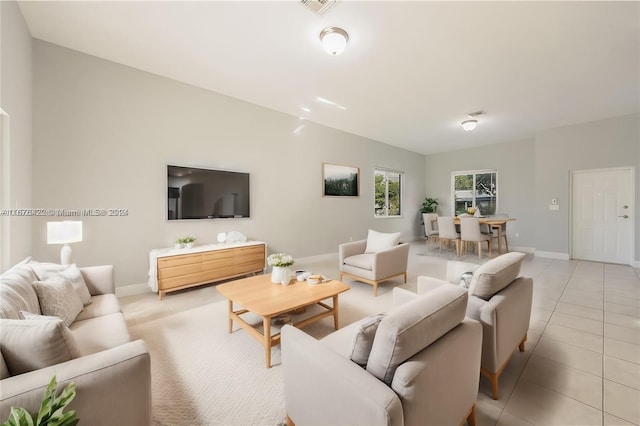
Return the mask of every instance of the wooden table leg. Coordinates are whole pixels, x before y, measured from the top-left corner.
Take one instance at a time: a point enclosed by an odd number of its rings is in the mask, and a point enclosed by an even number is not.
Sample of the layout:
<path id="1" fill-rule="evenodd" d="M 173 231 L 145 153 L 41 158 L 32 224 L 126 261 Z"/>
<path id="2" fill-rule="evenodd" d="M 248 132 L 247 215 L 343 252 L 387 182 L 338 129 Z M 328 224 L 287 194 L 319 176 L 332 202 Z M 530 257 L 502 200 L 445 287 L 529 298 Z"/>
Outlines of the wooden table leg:
<path id="1" fill-rule="evenodd" d="M 233 333 L 232 332 L 233 324 L 232 314 L 233 310 L 233 304 L 232 300 L 228 300 L 228 314 L 229 330 L 229 334 Z"/>
<path id="2" fill-rule="evenodd" d="M 500 226 L 497 228 L 498 232 L 498 250 L 499 254 L 502 254 L 501 236 L 501 226 Z"/>
<path id="3" fill-rule="evenodd" d="M 339 327 L 339 312 L 338 299 L 338 295 L 334 295 L 336 296 L 333 296 L 333 308 L 334 324 L 334 328 L 337 330 Z"/>
<path id="4" fill-rule="evenodd" d="M 271 367 L 271 346 L 272 342 L 271 335 L 271 317 L 265 316 L 263 319 L 264 342 L 266 361 L 266 367 L 269 368 Z"/>

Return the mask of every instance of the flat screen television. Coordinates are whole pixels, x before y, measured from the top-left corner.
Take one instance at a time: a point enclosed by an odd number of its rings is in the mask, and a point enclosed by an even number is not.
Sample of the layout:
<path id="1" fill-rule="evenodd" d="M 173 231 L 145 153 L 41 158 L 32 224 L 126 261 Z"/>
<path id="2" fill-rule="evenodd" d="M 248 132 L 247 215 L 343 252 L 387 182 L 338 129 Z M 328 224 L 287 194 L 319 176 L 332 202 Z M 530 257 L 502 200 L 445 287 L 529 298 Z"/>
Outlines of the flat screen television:
<path id="1" fill-rule="evenodd" d="M 207 219 L 232 218 L 250 218 L 250 178 L 249 173 L 167 165 L 167 220 Z"/>

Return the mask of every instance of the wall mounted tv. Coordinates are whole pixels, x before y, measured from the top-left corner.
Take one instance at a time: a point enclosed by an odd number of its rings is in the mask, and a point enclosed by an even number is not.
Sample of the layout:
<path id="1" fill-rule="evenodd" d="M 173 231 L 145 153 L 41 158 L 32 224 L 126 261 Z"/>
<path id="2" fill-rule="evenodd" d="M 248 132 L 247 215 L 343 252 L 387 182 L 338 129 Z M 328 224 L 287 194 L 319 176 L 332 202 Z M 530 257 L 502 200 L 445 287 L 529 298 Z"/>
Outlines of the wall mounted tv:
<path id="1" fill-rule="evenodd" d="M 167 165 L 167 172 L 167 216 L 168 220 L 203 219 L 234 218 L 250 218 L 250 177 L 248 173 Z"/>

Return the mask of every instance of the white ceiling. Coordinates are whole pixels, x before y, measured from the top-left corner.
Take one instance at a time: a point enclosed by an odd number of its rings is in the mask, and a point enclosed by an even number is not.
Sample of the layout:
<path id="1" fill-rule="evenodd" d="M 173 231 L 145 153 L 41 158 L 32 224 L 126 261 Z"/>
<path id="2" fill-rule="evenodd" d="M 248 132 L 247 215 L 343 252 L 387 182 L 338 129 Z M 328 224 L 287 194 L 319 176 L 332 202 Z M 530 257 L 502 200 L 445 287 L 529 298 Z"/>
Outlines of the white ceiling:
<path id="1" fill-rule="evenodd" d="M 20 7 L 33 37 L 274 109 L 382 142 L 426 154 L 533 137 L 540 130 L 606 118 L 640 111 L 640 2 L 456 2 L 344 1 L 320 18 L 296 1 L 106 2 L 20 2 Z M 329 25 L 342 26 L 351 36 L 344 54 L 332 57 L 322 50 L 317 34 Z M 486 110 L 475 131 L 465 132 L 460 125 L 468 112 Z M 344 110 L 315 101 L 320 96 L 345 106 Z"/>

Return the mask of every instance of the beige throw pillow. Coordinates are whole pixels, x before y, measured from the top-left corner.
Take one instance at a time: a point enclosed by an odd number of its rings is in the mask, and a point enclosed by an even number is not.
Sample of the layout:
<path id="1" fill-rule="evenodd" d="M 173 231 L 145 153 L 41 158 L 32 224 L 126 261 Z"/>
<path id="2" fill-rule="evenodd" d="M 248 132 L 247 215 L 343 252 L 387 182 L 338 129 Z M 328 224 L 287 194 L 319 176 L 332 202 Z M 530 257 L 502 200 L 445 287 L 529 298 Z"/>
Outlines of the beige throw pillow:
<path id="1" fill-rule="evenodd" d="M 75 264 L 71 264 L 64 270 L 57 273 L 57 275 L 62 277 L 70 281 L 83 304 L 86 306 L 92 302 L 91 295 L 89 292 L 88 288 L 82 274 Z"/>
<path id="2" fill-rule="evenodd" d="M 487 300 L 514 281 L 519 275 L 522 261 L 525 257 L 525 253 L 511 252 L 492 259 L 478 268 L 474 273 L 469 286 L 469 293 L 477 297 Z"/>
<path id="3" fill-rule="evenodd" d="M 350 357 L 352 361 L 364 367 L 366 366 L 371 350 L 376 331 L 385 314 L 381 313 L 368 317 L 361 322 L 355 334 Z"/>
<path id="4" fill-rule="evenodd" d="M 72 335 L 70 331 L 59 318 L 52 320 L 16 320 L 0 319 L 0 327 L 2 331 L 0 335 L 0 350 L 11 376 L 39 369 L 64 362 L 80 356 Z"/>
<path id="5" fill-rule="evenodd" d="M 66 326 L 72 324 L 75 319 L 82 310 L 83 306 L 82 302 L 75 291 L 71 283 L 63 277 L 57 276 L 44 281 L 34 281 L 33 285 L 39 300 L 41 311 L 43 315 L 55 316 L 61 318 Z"/>
<path id="6" fill-rule="evenodd" d="M 392 233 L 381 233 L 370 229 L 368 232 L 368 235 L 366 244 L 365 253 L 375 253 L 389 249 L 394 247 L 398 245 L 400 240 L 401 234 L 400 232 Z"/>

